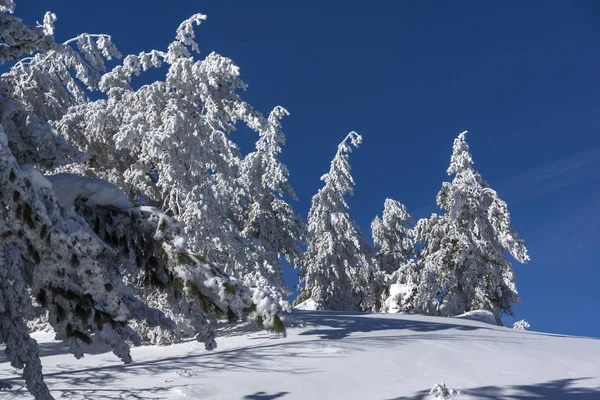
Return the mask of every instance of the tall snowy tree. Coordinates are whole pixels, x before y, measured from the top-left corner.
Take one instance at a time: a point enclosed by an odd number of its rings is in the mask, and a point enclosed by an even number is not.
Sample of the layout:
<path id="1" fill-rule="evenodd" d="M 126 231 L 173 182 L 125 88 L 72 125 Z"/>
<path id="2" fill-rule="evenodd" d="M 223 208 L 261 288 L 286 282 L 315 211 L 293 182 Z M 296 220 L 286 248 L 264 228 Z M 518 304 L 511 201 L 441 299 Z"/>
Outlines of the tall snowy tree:
<path id="1" fill-rule="evenodd" d="M 331 163 L 329 172 L 320 178 L 325 184 L 312 199 L 312 204 L 308 217 L 308 248 L 303 261 L 301 279 L 302 291 L 296 303 L 307 301 L 316 309 L 348 311 L 353 310 L 371 310 L 376 308 L 377 299 L 372 289 L 371 283 L 379 279 L 373 256 L 373 250 L 347 212 L 348 206 L 345 200 L 346 195 L 353 194 L 354 180 L 351 175 L 349 156 L 352 150 L 352 146 L 357 147 L 362 141 L 362 137 L 355 132 L 350 132 L 344 140 L 339 144 L 337 152 Z"/>
<path id="2" fill-rule="evenodd" d="M 519 302 L 513 269 L 504 253 L 509 253 L 516 261 L 523 263 L 530 260 L 523 241 L 510 226 L 510 215 L 506 204 L 472 167 L 473 161 L 463 132 L 455 139 L 450 165 L 447 172 L 455 177 L 451 183 L 445 182 L 437 196 L 437 203 L 445 212 L 443 216 L 434 215 L 418 222 L 415 230 L 417 239 L 423 243 L 417 269 L 420 276 L 418 292 L 414 299 L 414 306 L 418 311 L 450 316 L 481 309 L 491 311 L 500 325 L 503 312 L 513 315 L 512 304 Z"/>
<path id="3" fill-rule="evenodd" d="M 371 225 L 373 239 L 380 269 L 386 273 L 390 274 L 396 271 L 403 265 L 407 263 L 415 254 L 415 248 L 410 226 L 412 219 L 408 213 L 405 206 L 397 201 L 388 198 L 385 200 L 382 218 L 376 216 Z"/>
<path id="4" fill-rule="evenodd" d="M 222 265 L 225 272 L 249 285 L 255 311 L 267 328 L 281 326 L 277 314 L 289 309 L 278 264 L 260 240 L 246 234 L 249 197 L 248 187 L 241 170 L 244 163 L 239 149 L 228 137 L 240 120 L 260 135 L 268 136 L 274 125 L 236 93 L 246 87 L 239 77 L 239 69 L 231 60 L 214 53 L 199 61 L 192 54 L 200 50 L 194 39 L 194 26 L 205 20 L 205 15 L 197 14 L 182 23 L 177 30 L 176 37 L 165 52 L 155 50 L 125 57 L 123 63 L 102 76 L 97 85 L 107 98 L 72 106 L 54 124 L 71 142 L 89 156 L 85 165 L 72 165 L 71 169 L 108 180 L 122 189 L 133 202 L 140 198 L 181 222 L 182 235 L 190 251 L 208 261 Z M 168 66 L 166 78 L 135 89 L 131 78 L 153 67 Z M 292 210 L 276 200 L 281 217 Z M 28 66 L 48 63 L 47 59 L 41 58 Z M 279 247 L 282 252 L 297 251 L 286 243 L 287 248 Z"/>
<path id="5" fill-rule="evenodd" d="M 119 267 L 110 248 L 96 236 L 82 217 L 69 208 L 61 207 L 53 186 L 40 172 L 80 158 L 81 154 L 66 142 L 59 133 L 12 97 L 13 80 L 3 75 L 0 79 L 0 166 L 0 329 L 0 341 L 6 345 L 5 354 L 14 367 L 22 368 L 28 390 L 38 399 L 52 399 L 43 380 L 36 342 L 29 337 L 24 320 L 33 317 L 30 293 L 48 312 L 48 320 L 54 329 L 58 338 L 67 341 L 76 356 L 82 356 L 80 342 L 90 342 L 93 334 L 111 345 L 115 353 L 126 362 L 131 361 L 127 341 L 139 343 L 139 336 L 127 326 L 133 308 L 138 308 L 150 324 L 160 323 L 160 315 L 145 307 L 135 297 L 123 295 Z M 60 53 L 66 51 L 64 46 L 55 44 L 52 37 L 54 16 L 48 12 L 41 27 L 30 27 L 11 14 L 14 9 L 14 1 L 4 0 L 0 2 L 0 39 L 3 44 L 0 48 L 0 63 L 19 59 L 35 51 Z"/>
<path id="6" fill-rule="evenodd" d="M 382 305 L 381 311 L 388 312 L 409 311 L 410 305 L 407 301 L 415 290 L 414 265 L 414 258 L 416 254 L 413 231 L 410 226 L 413 222 L 404 205 L 392 199 L 385 199 L 383 217 L 376 216 L 371 225 L 373 239 L 375 244 L 376 256 L 379 268 L 385 275 L 385 282 L 384 287 L 380 289 Z"/>
<path id="7" fill-rule="evenodd" d="M 251 251 L 257 258 L 256 269 L 244 277 L 245 284 L 252 285 L 264 279 L 267 286 L 275 292 L 275 296 L 283 300 L 291 293 L 282 280 L 281 258 L 285 258 L 291 265 L 298 266 L 303 253 L 298 244 L 305 240 L 305 226 L 300 216 L 294 212 L 290 204 L 285 201 L 284 195 L 296 200 L 296 194 L 288 180 L 289 173 L 286 166 L 277 158 L 282 151 L 281 146 L 285 144 L 285 137 L 281 129 L 281 118 L 289 114 L 283 107 L 276 107 L 269 116 L 267 128 L 259 132 L 260 137 L 256 144 L 256 151 L 247 155 L 242 164 L 242 175 L 249 200 L 246 211 L 242 233 L 245 237 L 252 239 L 253 247 Z"/>
<path id="8" fill-rule="evenodd" d="M 215 348 L 214 333 L 210 320 L 223 314 L 232 319 L 237 318 L 256 296 L 234 279 L 222 273 L 220 269 L 189 250 L 176 220 L 154 207 L 134 206 L 120 189 L 105 180 L 68 173 L 50 174 L 54 171 L 86 171 L 81 165 L 87 156 L 66 142 L 61 133 L 45 121 L 67 113 L 66 107 L 86 103 L 85 92 L 77 84 L 94 85 L 105 66 L 100 58 L 117 54 L 108 37 L 101 35 L 83 35 L 62 45 L 54 42 L 52 35 L 55 16 L 48 12 L 41 27 L 29 27 L 13 15 L 14 1 L 0 0 L 0 61 L 17 60 L 13 68 L 0 78 L 0 241 L 0 342 L 6 345 L 5 354 L 14 367 L 22 368 L 28 390 L 38 399 L 52 399 L 43 380 L 36 342 L 29 337 L 25 320 L 33 317 L 32 295 L 38 306 L 47 311 L 47 319 L 59 339 L 65 340 L 78 358 L 83 355 L 80 343 L 90 343 L 93 337 L 108 343 L 122 360 L 130 363 L 129 343 L 140 344 L 140 337 L 131 327 L 143 326 L 169 331 L 175 324 L 161 312 L 141 302 L 123 281 L 123 275 L 132 286 L 143 281 L 143 290 L 136 291 L 140 296 L 159 287 L 168 299 L 177 298 L 177 306 L 169 309 L 171 316 L 184 316 L 198 337 L 209 348 Z M 47 96 L 46 101 L 39 101 L 35 95 Z M 186 41 L 186 33 L 181 32 L 181 40 Z"/>

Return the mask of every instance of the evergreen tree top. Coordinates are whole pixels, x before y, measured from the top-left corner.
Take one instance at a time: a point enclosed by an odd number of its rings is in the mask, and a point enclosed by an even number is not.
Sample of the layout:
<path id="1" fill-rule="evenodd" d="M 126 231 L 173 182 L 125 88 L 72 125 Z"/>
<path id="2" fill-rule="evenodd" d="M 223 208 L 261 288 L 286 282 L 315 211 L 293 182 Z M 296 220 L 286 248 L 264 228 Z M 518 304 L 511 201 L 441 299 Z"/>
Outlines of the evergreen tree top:
<path id="1" fill-rule="evenodd" d="M 451 157 L 450 165 L 447 170 L 448 175 L 457 174 L 467 170 L 472 170 L 471 166 L 473 163 L 472 157 L 469 151 L 469 147 L 465 139 L 467 131 L 463 131 L 454 141 L 453 148 L 453 153 Z"/>
<path id="2" fill-rule="evenodd" d="M 353 187 L 355 182 L 351 174 L 351 167 L 349 163 L 349 155 L 352 151 L 352 146 L 357 148 L 362 142 L 362 136 L 352 130 L 338 146 L 338 150 L 331 162 L 329 172 L 321 177 L 321 180 L 325 182 L 325 186 L 320 190 L 317 196 L 323 192 L 335 191 L 336 195 L 341 197 L 341 205 L 345 208 L 349 207 L 343 199 L 344 195 L 348 194 L 352 195 L 354 191 Z"/>

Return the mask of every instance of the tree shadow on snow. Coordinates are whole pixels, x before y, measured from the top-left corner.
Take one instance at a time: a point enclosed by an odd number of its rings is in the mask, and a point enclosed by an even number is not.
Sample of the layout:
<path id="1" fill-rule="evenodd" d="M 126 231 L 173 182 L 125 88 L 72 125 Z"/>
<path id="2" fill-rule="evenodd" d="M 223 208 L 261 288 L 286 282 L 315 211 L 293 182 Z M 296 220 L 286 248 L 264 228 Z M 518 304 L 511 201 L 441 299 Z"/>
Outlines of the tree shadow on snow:
<path id="1" fill-rule="evenodd" d="M 487 386 L 476 388 L 461 390 L 461 394 L 456 396 L 457 400 L 463 396 L 469 396 L 473 398 L 484 400 L 495 400 L 499 399 L 508 400 L 533 400 L 537 399 L 554 400 L 596 400 L 600 399 L 600 387 L 593 388 L 577 387 L 576 383 L 592 378 L 579 378 L 575 379 L 560 379 L 537 384 L 523 385 L 497 386 Z M 423 390 L 412 396 L 406 397 L 398 397 L 390 400 L 424 400 L 429 398 L 429 390 Z"/>
<path id="2" fill-rule="evenodd" d="M 260 329 L 256 324 L 248 322 L 244 322 L 240 323 L 236 323 L 232 324 L 226 323 L 222 323 L 218 325 L 217 330 L 218 337 L 224 336 L 229 337 L 243 336 L 251 334 L 256 334 L 265 333 L 264 329 Z M 278 335 L 272 335 L 270 336 L 281 337 Z"/>
<path id="3" fill-rule="evenodd" d="M 390 318 L 391 314 L 383 314 L 387 317 L 379 317 L 377 313 L 373 313 L 294 310 L 290 317 L 286 319 L 286 325 L 291 328 L 299 326 L 304 327 L 316 326 L 312 329 L 301 332 L 300 335 L 309 336 L 316 336 L 322 339 L 329 339 L 334 340 L 347 338 L 352 333 L 385 331 L 392 330 L 407 330 L 420 333 L 435 333 L 436 338 L 440 335 L 436 332 L 447 330 L 468 331 L 494 331 L 500 334 L 493 336 L 495 341 L 516 343 L 548 336 L 569 339 L 577 338 L 579 339 L 600 340 L 600 338 L 583 337 L 530 331 L 519 331 L 479 322 L 475 325 L 465 324 L 465 322 L 478 322 L 473 320 L 433 317 L 418 315 L 410 315 L 406 318 Z M 507 340 L 508 334 L 513 338 L 519 338 L 515 341 Z M 433 337 L 428 335 L 421 338 L 428 339 Z M 399 340 L 408 337 L 403 335 Z M 466 336 L 462 332 L 459 336 Z M 475 338 L 474 334 L 470 339 Z"/>
<path id="4" fill-rule="evenodd" d="M 62 398 L 119 400 L 124 399 L 152 399 L 165 398 L 167 391 L 181 384 L 192 383 L 195 376 L 207 377 L 214 372 L 222 371 L 235 372 L 253 372 L 308 374 L 316 371 L 300 367 L 286 368 L 283 359 L 335 357 L 335 355 L 321 354 L 312 351 L 305 342 L 278 341 L 260 345 L 222 350 L 204 351 L 191 350 L 188 354 L 149 360 L 135 360 L 130 364 L 116 364 L 78 369 L 72 364 L 58 364 L 53 366 L 56 372 L 44 373 L 44 377 L 52 392 L 62 392 Z M 121 388 L 122 383 L 130 380 L 134 382 L 136 376 L 152 376 L 165 383 L 161 387 L 141 388 Z M 14 389 L 9 392 L 14 395 L 26 395 L 22 377 L 13 375 L 12 377 L 2 377 L 3 381 L 12 385 Z M 277 399 L 286 394 L 282 392 L 271 395 L 261 392 L 249 395 L 248 399 Z"/>
<path id="5" fill-rule="evenodd" d="M 487 330 L 492 329 L 487 327 L 459 324 L 454 323 L 452 319 L 448 318 L 448 322 L 442 322 L 427 320 L 384 318 L 374 316 L 378 314 L 352 313 L 342 313 L 322 311 L 299 311 L 294 311 L 296 323 L 303 322 L 309 325 L 314 325 L 319 327 L 305 331 L 300 333 L 300 335 L 312 336 L 317 336 L 321 339 L 325 339 L 336 340 L 346 338 L 352 333 L 382 331 L 397 330 L 409 330 L 415 332 L 434 332 L 453 329 L 463 331 Z"/>
<path id="6" fill-rule="evenodd" d="M 38 342 L 38 345 L 40 357 L 46 357 L 51 356 L 71 353 L 68 345 L 66 342 L 58 341 L 51 342 Z M 85 354 L 92 355 L 97 354 L 110 353 L 112 350 L 110 346 L 98 340 L 90 344 L 80 343 L 80 346 Z"/>
<path id="7" fill-rule="evenodd" d="M 128 389 L 122 388 L 95 388 L 91 389 L 87 388 L 70 388 L 52 387 L 51 390 L 55 395 L 61 391 L 60 399 L 95 400 L 99 399 L 110 400 L 120 400 L 124 399 L 141 400 L 153 400 L 164 399 L 167 395 L 167 393 L 177 386 L 171 386 L 169 387 L 155 387 Z M 30 394 L 23 384 L 20 384 L 13 381 L 13 389 L 9 393 L 13 395 L 21 396 L 29 398 Z"/>
<path id="8" fill-rule="evenodd" d="M 289 392 L 281 392 L 273 394 L 268 394 L 265 392 L 261 391 L 251 395 L 244 396 L 242 400 L 273 400 L 281 398 L 287 394 L 289 394 Z"/>

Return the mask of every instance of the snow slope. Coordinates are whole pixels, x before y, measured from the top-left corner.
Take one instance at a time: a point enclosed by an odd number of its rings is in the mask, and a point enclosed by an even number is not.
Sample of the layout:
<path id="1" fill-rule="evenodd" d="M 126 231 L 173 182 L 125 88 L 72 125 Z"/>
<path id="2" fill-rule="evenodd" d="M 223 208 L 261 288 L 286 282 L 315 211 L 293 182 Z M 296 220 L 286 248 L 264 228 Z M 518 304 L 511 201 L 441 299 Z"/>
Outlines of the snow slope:
<path id="1" fill-rule="evenodd" d="M 109 351 L 96 347 L 80 361 L 73 358 L 62 343 L 51 341 L 47 333 L 34 334 L 40 344 L 46 380 L 57 399 L 213 399 L 217 400 L 322 399 L 412 400 L 434 398 L 428 393 L 434 384 L 443 383 L 461 393 L 455 399 L 525 399 L 600 400 L 600 340 L 511 330 L 467 319 L 441 318 L 385 314 L 362 314 L 295 310 L 288 319 L 288 336 L 284 338 L 238 326 L 222 332 L 216 351 L 205 351 L 202 345 L 192 342 L 164 347 L 141 347 L 133 350 L 134 364 L 124 366 Z M 0 378 L 12 383 L 13 390 L 0 393 L 0 399 L 30 399 L 17 372 L 0 357 Z"/>

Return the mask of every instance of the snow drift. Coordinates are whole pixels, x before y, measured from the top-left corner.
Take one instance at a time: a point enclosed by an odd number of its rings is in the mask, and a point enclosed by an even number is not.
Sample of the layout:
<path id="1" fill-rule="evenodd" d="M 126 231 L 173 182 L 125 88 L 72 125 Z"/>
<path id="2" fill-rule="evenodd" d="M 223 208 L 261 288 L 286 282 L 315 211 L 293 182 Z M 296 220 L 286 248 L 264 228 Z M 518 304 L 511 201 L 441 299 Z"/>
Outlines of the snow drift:
<path id="1" fill-rule="evenodd" d="M 453 318 L 465 319 L 477 321 L 494 325 L 497 325 L 496 320 L 494 315 L 492 312 L 485 310 L 474 310 L 476 311 L 471 311 L 458 315 Z"/>

